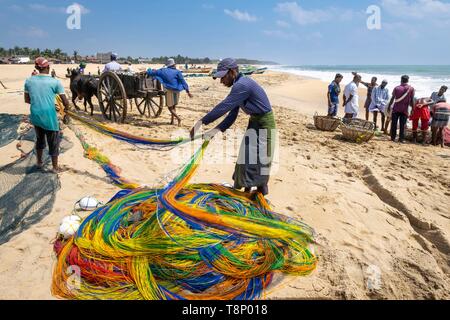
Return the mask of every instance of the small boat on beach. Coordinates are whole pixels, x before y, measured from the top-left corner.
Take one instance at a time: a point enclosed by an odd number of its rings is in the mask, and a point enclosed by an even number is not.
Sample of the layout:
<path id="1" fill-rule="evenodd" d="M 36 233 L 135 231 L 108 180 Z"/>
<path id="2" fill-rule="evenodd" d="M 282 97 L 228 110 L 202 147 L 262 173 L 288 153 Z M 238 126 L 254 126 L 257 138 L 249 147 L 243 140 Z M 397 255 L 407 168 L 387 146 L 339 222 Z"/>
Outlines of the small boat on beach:
<path id="1" fill-rule="evenodd" d="M 253 74 L 263 74 L 269 69 L 266 67 L 262 68 L 258 68 Z"/>
<path id="2" fill-rule="evenodd" d="M 183 73 L 188 74 L 210 74 L 212 70 L 212 68 L 194 68 L 190 69 L 186 69 L 182 70 Z"/>

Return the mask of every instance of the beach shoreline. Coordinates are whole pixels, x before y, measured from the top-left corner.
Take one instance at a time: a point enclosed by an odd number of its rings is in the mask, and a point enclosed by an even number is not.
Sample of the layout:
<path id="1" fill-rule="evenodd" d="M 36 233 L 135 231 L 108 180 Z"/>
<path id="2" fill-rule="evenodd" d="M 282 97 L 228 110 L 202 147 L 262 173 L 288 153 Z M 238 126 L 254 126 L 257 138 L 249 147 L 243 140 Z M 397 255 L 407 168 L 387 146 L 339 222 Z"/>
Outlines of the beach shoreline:
<path id="1" fill-rule="evenodd" d="M 377 137 L 368 144 L 354 144 L 342 141 L 338 132 L 326 133 L 314 129 L 312 116 L 316 113 L 325 115 L 327 111 L 326 92 L 329 83 L 285 73 L 270 71 L 262 75 L 253 76 L 266 90 L 274 108 L 280 139 L 278 168 L 271 178 L 269 198 L 276 212 L 303 220 L 317 231 L 317 244 L 315 250 L 319 257 L 318 269 L 309 277 L 287 277 L 277 274 L 274 286 L 270 287 L 265 298 L 271 299 L 450 299 L 449 257 L 450 217 L 447 212 L 450 205 L 450 178 L 441 172 L 448 172 L 450 149 L 392 144 L 386 136 Z M 60 185 L 51 213 L 0 247 L 0 299 L 55 299 L 50 292 L 53 267 L 55 260 L 52 243 L 62 218 L 70 214 L 76 201 L 90 194 L 105 203 L 120 189 L 110 184 L 103 170 L 96 164 L 83 156 L 84 152 L 73 131 L 66 128 L 63 135 L 74 145 L 61 158 L 61 164 L 70 170 L 60 175 Z M 112 127 L 141 136 L 163 138 L 182 132 L 186 134 L 192 125 L 226 96 L 229 90 L 210 78 L 188 78 L 194 98 L 190 100 L 183 93 L 178 111 L 183 120 L 182 129 L 169 125 L 169 114 L 166 108 L 159 119 L 148 119 L 138 115 L 135 108 L 130 113 L 130 121 L 122 125 L 107 123 Z M 76 122 L 75 127 L 82 132 L 88 142 L 100 150 L 122 169 L 122 175 L 143 185 L 158 185 L 166 175 L 177 170 L 180 164 L 172 162 L 177 152 L 190 154 L 183 147 L 171 152 L 142 150 L 102 135 Z M 0 89 L 0 113 L 17 114 L 29 114 L 29 108 L 23 101 L 23 83 L 31 73 L 33 66 L 0 66 L 0 78 L 9 90 Z M 191 183 L 230 183 L 234 165 L 232 161 L 225 164 L 203 164 Z M 2 148 L 1 165 L 17 160 L 19 155 L 14 143 Z M 221 140 L 216 138 L 206 152 L 206 158 L 221 151 Z M 242 113 L 233 128 L 245 128 L 248 120 Z M 366 89 L 360 88 L 360 118 L 363 111 Z M 67 65 L 54 65 L 58 76 L 64 77 Z M 96 73 L 98 65 L 88 65 L 87 72 Z M 95 118 L 101 120 L 100 112 L 95 101 Z M 68 94 L 68 78 L 62 80 Z M 27 152 L 33 148 L 32 143 L 24 146 Z M 375 286 L 370 280 L 375 272 Z M 147 66 L 134 66 L 136 71 Z"/>

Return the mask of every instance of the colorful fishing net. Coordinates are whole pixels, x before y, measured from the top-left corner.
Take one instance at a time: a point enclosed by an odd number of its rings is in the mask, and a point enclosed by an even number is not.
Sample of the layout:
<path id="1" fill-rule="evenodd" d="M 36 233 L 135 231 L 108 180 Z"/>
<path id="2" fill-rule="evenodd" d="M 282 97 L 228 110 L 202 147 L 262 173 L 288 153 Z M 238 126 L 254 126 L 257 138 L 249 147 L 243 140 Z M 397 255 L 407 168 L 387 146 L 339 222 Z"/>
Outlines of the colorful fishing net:
<path id="1" fill-rule="evenodd" d="M 308 275 L 316 268 L 317 259 L 310 249 L 313 239 L 313 230 L 302 222 L 273 212 L 263 196 L 259 194 L 253 195 L 215 184 L 202 184 L 188 185 L 189 181 L 197 170 L 209 142 L 205 141 L 177 177 L 165 187 L 160 189 L 138 188 L 131 190 L 122 190 L 103 207 L 97 210 L 84 220 L 76 235 L 68 241 L 58 240 L 55 244 L 55 251 L 58 257 L 53 276 L 52 292 L 56 296 L 69 299 L 199 299 L 247 300 L 260 298 L 271 282 L 276 271 L 291 275 Z"/>
<path id="2" fill-rule="evenodd" d="M 135 189 L 139 187 L 139 185 L 135 183 L 129 181 L 121 176 L 121 169 L 111 163 L 111 161 L 96 148 L 89 145 L 84 137 L 81 132 L 71 125 L 68 125 L 72 130 L 80 141 L 85 152 L 85 157 L 98 163 L 109 177 L 111 179 L 112 183 L 122 189 Z"/>
<path id="3" fill-rule="evenodd" d="M 146 146 L 150 148 L 164 149 L 165 148 L 172 148 L 179 145 L 191 142 L 191 139 L 187 138 L 181 138 L 174 140 L 153 139 L 137 136 L 111 128 L 103 124 L 80 115 L 76 113 L 71 111 L 67 111 L 67 114 L 71 117 L 82 122 L 84 125 L 88 126 L 93 129 L 100 133 L 113 137 L 115 139 L 123 141 L 132 144 L 137 145 L 135 144 Z"/>

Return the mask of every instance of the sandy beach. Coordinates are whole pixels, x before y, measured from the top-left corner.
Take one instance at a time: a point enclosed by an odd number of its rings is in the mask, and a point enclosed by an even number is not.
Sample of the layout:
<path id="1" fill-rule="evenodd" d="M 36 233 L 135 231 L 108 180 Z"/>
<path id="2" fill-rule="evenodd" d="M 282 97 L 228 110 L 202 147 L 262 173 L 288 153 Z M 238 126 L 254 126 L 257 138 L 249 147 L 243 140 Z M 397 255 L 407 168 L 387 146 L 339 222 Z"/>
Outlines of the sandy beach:
<path id="1" fill-rule="evenodd" d="M 312 119 L 315 113 L 326 114 L 326 95 L 327 83 L 284 73 L 270 71 L 262 75 L 252 77 L 266 89 L 273 107 L 279 132 L 278 161 L 271 176 L 269 200 L 276 212 L 301 219 L 316 230 L 318 236 L 315 251 L 319 258 L 318 267 L 311 276 L 303 277 L 290 277 L 278 276 L 263 298 L 272 299 L 450 299 L 450 179 L 448 174 L 450 167 L 450 149 L 392 143 L 387 136 L 376 137 L 367 144 L 356 144 L 342 141 L 338 132 L 328 133 L 315 130 Z M 60 186 L 51 213 L 41 219 L 0 247 L 0 299 L 55 299 L 50 292 L 52 270 L 55 260 L 52 244 L 62 218 L 71 214 L 75 202 L 86 196 L 93 196 L 105 203 L 120 190 L 111 184 L 103 170 L 96 164 L 83 156 L 82 146 L 72 130 L 66 126 L 63 135 L 74 145 L 60 157 L 61 164 L 69 170 L 60 175 Z M 123 176 L 142 185 L 160 186 L 173 176 L 194 150 L 190 144 L 170 151 L 143 150 L 100 134 L 74 120 L 74 126 L 82 132 L 88 142 L 100 150 L 122 169 Z M 170 113 L 166 108 L 160 118 L 150 119 L 140 115 L 134 106 L 125 124 L 107 123 L 111 127 L 145 137 L 162 138 L 186 136 L 193 124 L 225 97 L 230 90 L 208 77 L 187 79 L 195 98 L 189 99 L 183 92 L 177 112 L 182 119 L 182 128 L 170 125 Z M 0 65 L 0 79 L 8 89 L 0 88 L 0 113 L 23 115 L 29 115 L 29 106 L 23 102 L 23 83 L 33 70 L 33 66 Z M 207 150 L 204 162 L 192 183 L 230 183 L 238 150 L 228 155 L 231 160 L 226 163 L 213 163 L 214 156 L 223 153 L 223 137 L 216 137 Z M 0 167 L 19 159 L 20 154 L 14 142 L 0 149 Z M 69 79 L 64 78 L 68 65 L 53 65 L 70 96 Z M 247 126 L 248 118 L 242 112 L 233 128 L 244 130 Z M 379 284 L 373 288 L 369 280 L 375 271 L 379 276 Z M 94 99 L 96 120 L 103 121 L 96 99 Z M 362 111 L 365 100 L 365 89 L 360 90 L 360 106 Z M 97 65 L 89 65 L 86 72 L 97 73 Z M 33 148 L 33 143 L 24 143 L 22 147 L 26 152 Z M 144 70 L 147 66 L 135 65 L 134 71 Z"/>

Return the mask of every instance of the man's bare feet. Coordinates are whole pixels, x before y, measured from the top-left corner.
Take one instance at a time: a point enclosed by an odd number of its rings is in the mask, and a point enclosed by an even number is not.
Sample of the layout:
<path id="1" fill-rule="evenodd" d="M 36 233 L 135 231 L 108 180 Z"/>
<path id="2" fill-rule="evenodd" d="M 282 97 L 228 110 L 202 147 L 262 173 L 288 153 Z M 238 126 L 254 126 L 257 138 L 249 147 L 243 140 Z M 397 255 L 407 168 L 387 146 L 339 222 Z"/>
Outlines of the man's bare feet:
<path id="1" fill-rule="evenodd" d="M 51 171 L 50 172 L 54 174 L 60 174 L 64 172 L 68 171 L 68 169 L 63 167 L 53 167 Z"/>

